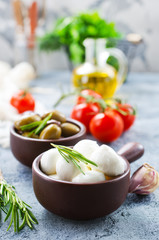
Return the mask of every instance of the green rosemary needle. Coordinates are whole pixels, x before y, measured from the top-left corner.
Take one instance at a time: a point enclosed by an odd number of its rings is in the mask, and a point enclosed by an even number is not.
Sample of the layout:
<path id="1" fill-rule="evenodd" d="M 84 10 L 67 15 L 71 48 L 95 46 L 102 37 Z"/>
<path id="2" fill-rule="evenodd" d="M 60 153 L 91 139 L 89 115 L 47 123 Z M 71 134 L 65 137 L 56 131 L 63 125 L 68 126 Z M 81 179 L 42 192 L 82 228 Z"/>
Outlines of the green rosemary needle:
<path id="1" fill-rule="evenodd" d="M 82 154 L 75 150 L 71 148 L 65 146 L 59 145 L 58 145 L 51 143 L 52 146 L 56 148 L 57 148 L 57 149 L 63 158 L 69 163 L 69 161 L 72 161 L 73 164 L 85 175 L 85 174 L 82 170 L 79 164 L 77 163 L 82 162 L 86 164 L 86 165 L 89 164 L 93 165 L 97 167 L 98 165 L 94 162 L 88 159 L 82 155 Z"/>
<path id="2" fill-rule="evenodd" d="M 37 128 L 36 130 L 35 128 L 35 134 L 39 134 L 44 128 L 47 124 L 47 121 L 51 119 L 52 115 L 52 113 L 51 113 L 43 119 L 41 123 Z"/>
<path id="3" fill-rule="evenodd" d="M 23 131 L 30 131 L 29 135 L 27 136 L 30 136 L 34 133 L 37 135 L 42 131 L 47 124 L 47 121 L 51 119 L 52 113 L 50 113 L 50 114 L 43 119 L 44 120 L 33 122 L 22 126 L 19 128 Z"/>
<path id="4" fill-rule="evenodd" d="M 8 231 L 13 223 L 14 227 L 14 232 L 18 232 L 26 225 L 28 225 L 31 230 L 33 228 L 33 224 L 38 224 L 38 222 L 36 218 L 29 208 L 31 208 L 31 207 L 19 198 L 15 191 L 15 188 L 6 182 L 6 181 L 2 176 L 0 172 L 0 211 L 2 210 L 6 215 L 5 220 L 3 221 L 7 221 L 9 218 L 10 216 L 10 222 L 7 231 Z M 21 225 L 20 223 L 21 221 Z"/>
<path id="5" fill-rule="evenodd" d="M 42 122 L 43 121 L 38 121 L 34 122 L 24 125 L 20 127 L 20 130 L 24 131 L 28 131 L 33 129 L 34 128 L 38 127 Z"/>

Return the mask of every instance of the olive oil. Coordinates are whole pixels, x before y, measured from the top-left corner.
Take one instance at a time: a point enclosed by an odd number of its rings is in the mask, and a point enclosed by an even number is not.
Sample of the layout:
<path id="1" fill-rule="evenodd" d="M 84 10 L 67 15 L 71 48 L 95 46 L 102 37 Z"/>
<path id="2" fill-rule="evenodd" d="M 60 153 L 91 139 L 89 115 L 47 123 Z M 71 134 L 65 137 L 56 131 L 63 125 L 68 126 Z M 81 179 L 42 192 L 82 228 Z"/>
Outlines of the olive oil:
<path id="1" fill-rule="evenodd" d="M 81 87 L 91 89 L 101 94 L 104 98 L 108 98 L 113 96 L 116 90 L 118 85 L 117 76 L 117 71 L 112 67 L 108 65 L 106 70 L 105 71 L 101 69 L 100 71 L 97 71 L 97 69 L 94 69 L 94 72 L 82 73 L 83 72 L 81 68 L 81 66 L 73 70 L 73 85 L 78 88 Z"/>
<path id="2" fill-rule="evenodd" d="M 91 89 L 97 92 L 103 96 L 105 98 L 109 98 L 113 96 L 118 88 L 120 87 L 123 82 L 123 77 L 125 77 L 126 69 L 126 65 L 124 66 L 123 56 L 119 55 L 123 55 L 119 49 L 106 49 L 106 40 L 104 39 L 87 39 L 84 41 L 85 51 L 85 62 L 73 70 L 72 79 L 72 80 L 74 87 L 79 88 L 86 88 Z M 110 54 L 113 54 L 119 61 L 119 69 L 118 73 L 117 70 L 112 66 L 108 64 L 107 63 L 107 59 L 109 58 Z"/>

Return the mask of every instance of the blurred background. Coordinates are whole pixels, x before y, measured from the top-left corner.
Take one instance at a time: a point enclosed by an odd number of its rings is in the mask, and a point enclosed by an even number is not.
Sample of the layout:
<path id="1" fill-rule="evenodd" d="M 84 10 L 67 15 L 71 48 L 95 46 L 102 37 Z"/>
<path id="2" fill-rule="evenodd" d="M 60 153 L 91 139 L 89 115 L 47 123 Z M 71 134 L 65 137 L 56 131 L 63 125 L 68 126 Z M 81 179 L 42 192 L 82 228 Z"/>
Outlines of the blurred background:
<path id="1" fill-rule="evenodd" d="M 157 48 L 159 31 L 157 25 L 159 18 L 158 10 L 159 6 L 159 1 L 155 0 L 133 0 L 135 1 L 127 0 L 91 0 L 79 1 L 67 0 L 63 1 L 55 0 L 38 0 L 36 1 L 38 8 L 38 22 L 36 28 L 36 37 L 43 36 L 47 31 L 51 31 L 57 19 L 62 17 L 71 16 L 82 12 L 91 11 L 97 11 L 101 17 L 109 22 L 114 22 L 116 28 L 122 35 L 123 39 L 127 40 L 127 34 L 132 33 L 140 34 L 134 41 L 125 52 L 130 61 L 131 66 L 129 66 L 129 70 L 137 72 L 158 72 L 158 66 L 159 48 Z M 18 25 L 24 25 L 23 27 L 27 28 L 27 20 L 21 19 L 21 13 L 18 7 L 18 1 L 4 0 L 0 0 L 0 60 L 8 62 L 13 66 L 17 63 L 21 61 L 27 60 L 28 56 L 25 55 L 25 44 L 24 37 L 16 26 Z M 69 69 L 68 59 L 63 49 L 48 52 L 44 51 L 41 51 L 35 42 L 34 50 L 34 54 L 31 50 L 29 58 L 34 58 L 34 63 L 37 69 L 40 73 L 50 71 L 54 69 Z M 32 48 L 32 43 L 34 36 L 31 35 L 29 52 Z M 23 1 L 29 8 L 32 1 L 26 0 L 28 1 Z M 123 48 L 127 48 L 126 41 L 118 44 L 120 45 L 124 44 Z M 33 12 L 32 11 L 36 6 L 32 5 L 33 9 L 30 9 L 30 16 Z M 34 35 L 34 29 L 32 29 L 32 35 Z M 130 39 L 130 43 L 135 39 Z M 34 23 L 34 16 L 33 17 L 33 25 Z"/>

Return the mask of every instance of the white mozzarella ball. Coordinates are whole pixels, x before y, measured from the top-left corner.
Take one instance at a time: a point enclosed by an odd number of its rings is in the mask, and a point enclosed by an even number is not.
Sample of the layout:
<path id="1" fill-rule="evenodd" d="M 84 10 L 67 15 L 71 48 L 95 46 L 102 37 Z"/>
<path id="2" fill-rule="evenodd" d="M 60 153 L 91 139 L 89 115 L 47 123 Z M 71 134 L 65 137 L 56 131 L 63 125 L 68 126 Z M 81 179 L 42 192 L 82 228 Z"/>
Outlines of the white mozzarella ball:
<path id="1" fill-rule="evenodd" d="M 32 65 L 26 62 L 22 62 L 18 64 L 9 72 L 9 74 L 5 77 L 5 81 L 11 82 L 15 84 L 18 88 L 26 88 L 28 87 L 30 82 L 36 77 L 36 74 L 34 69 Z"/>
<path id="2" fill-rule="evenodd" d="M 99 147 L 99 146 L 96 141 L 85 139 L 80 141 L 72 148 L 77 151 L 83 155 L 87 158 L 90 159 L 90 157 L 94 151 L 98 149 Z"/>
<path id="3" fill-rule="evenodd" d="M 75 183 L 97 183 L 95 182 L 105 181 L 105 177 L 103 173 L 98 171 L 90 170 L 91 171 L 87 171 L 86 170 L 85 175 L 81 173 L 77 175 L 77 176 L 72 179 L 72 182 Z"/>
<path id="4" fill-rule="evenodd" d="M 45 152 L 42 156 L 41 161 L 40 159 L 41 169 L 45 174 L 50 175 L 56 173 L 56 165 L 57 161 L 60 157 L 60 155 L 57 149 L 53 148 L 54 149 L 51 149 Z"/>
<path id="5" fill-rule="evenodd" d="M 82 162 L 78 162 L 78 164 L 81 168 L 83 172 L 90 170 L 91 170 L 90 164 L 86 164 Z"/>
<path id="6" fill-rule="evenodd" d="M 56 174 L 51 174 L 53 175 L 49 175 L 49 177 L 55 180 L 60 180 L 58 175 Z"/>
<path id="7" fill-rule="evenodd" d="M 124 173 L 126 165 L 124 160 L 118 155 L 117 154 L 112 148 L 106 145 L 101 145 L 97 150 L 93 152 L 91 156 L 91 160 L 95 162 L 98 166 L 99 167 L 91 167 L 94 169 L 98 169 L 104 173 L 108 176 L 116 176 Z"/>
<path id="8" fill-rule="evenodd" d="M 69 164 L 64 158 L 60 157 L 57 162 L 56 167 L 56 172 L 60 180 L 69 181 L 71 181 L 73 177 L 77 175 L 78 173 L 79 175 L 79 169 L 71 162 L 73 161 L 69 161 Z"/>

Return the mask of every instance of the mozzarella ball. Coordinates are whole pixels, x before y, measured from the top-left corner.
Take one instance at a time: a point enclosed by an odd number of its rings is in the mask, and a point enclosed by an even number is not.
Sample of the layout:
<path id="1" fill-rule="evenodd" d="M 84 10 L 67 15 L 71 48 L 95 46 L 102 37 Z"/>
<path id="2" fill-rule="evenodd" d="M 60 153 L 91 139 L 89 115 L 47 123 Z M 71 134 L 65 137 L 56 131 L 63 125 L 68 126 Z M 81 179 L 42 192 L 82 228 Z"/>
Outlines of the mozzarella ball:
<path id="1" fill-rule="evenodd" d="M 45 174 L 50 175 L 55 174 L 56 172 L 56 165 L 57 161 L 60 157 L 60 155 L 57 149 L 53 148 L 54 149 L 51 149 L 45 152 L 42 156 L 41 161 L 40 159 L 41 169 Z"/>
<path id="2" fill-rule="evenodd" d="M 80 141 L 72 148 L 77 151 L 87 158 L 90 159 L 90 158 L 92 154 L 92 152 L 93 152 L 99 148 L 99 146 L 96 141 L 88 140 L 89 139 L 85 139 Z"/>
<path id="3" fill-rule="evenodd" d="M 93 152 L 91 156 L 91 160 L 95 162 L 98 166 L 99 167 L 91 167 L 94 169 L 98 169 L 104 173 L 108 176 L 116 176 L 124 173 L 126 165 L 125 160 L 124 162 L 123 158 L 118 155 L 117 154 L 112 148 L 106 145 L 101 145 L 97 150 Z"/>
<path id="4" fill-rule="evenodd" d="M 34 69 L 32 65 L 26 62 L 22 62 L 18 64 L 9 72 L 9 74 L 5 77 L 5 81 L 11 82 L 15 84 L 18 88 L 22 88 L 23 89 L 28 87 L 30 82 L 36 77 L 36 74 Z"/>
<path id="5" fill-rule="evenodd" d="M 97 183 L 95 182 L 105 181 L 105 177 L 103 173 L 98 171 L 90 170 L 91 171 L 87 171 L 86 170 L 85 175 L 81 173 L 77 175 L 77 176 L 72 179 L 72 182 L 75 183 Z"/>
<path id="6" fill-rule="evenodd" d="M 69 163 L 62 157 L 60 157 L 57 162 L 56 167 L 56 172 L 60 180 L 69 181 L 71 181 L 73 177 L 80 173 L 79 169 L 71 162 L 73 161 L 69 161 Z"/>
<path id="7" fill-rule="evenodd" d="M 55 180 L 60 180 L 58 175 L 56 174 L 51 174 L 53 175 L 49 175 L 49 177 Z"/>
<path id="8" fill-rule="evenodd" d="M 83 172 L 90 170 L 91 170 L 91 168 L 90 164 L 86 164 L 82 162 L 78 162 L 78 164 L 81 168 Z"/>

